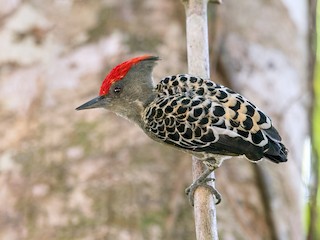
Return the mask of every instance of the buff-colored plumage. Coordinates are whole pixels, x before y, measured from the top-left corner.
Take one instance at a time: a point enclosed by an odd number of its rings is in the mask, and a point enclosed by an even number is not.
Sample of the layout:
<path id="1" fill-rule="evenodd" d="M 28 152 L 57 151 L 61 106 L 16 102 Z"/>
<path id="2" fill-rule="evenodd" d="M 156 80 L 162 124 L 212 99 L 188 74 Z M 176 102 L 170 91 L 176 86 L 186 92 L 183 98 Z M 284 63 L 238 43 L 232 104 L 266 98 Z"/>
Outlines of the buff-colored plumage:
<path id="1" fill-rule="evenodd" d="M 157 96 L 148 106 L 145 110 L 144 115 L 145 128 L 158 138 L 165 142 L 189 151 L 235 156 L 236 155 L 245 155 L 249 160 L 256 161 L 266 157 L 275 162 L 281 162 L 286 161 L 286 150 L 281 142 L 281 138 L 276 130 L 272 125 L 270 118 L 249 101 L 239 94 L 221 85 L 216 84 L 210 80 L 205 80 L 201 78 L 185 74 L 167 77 L 162 80 L 154 90 Z"/>

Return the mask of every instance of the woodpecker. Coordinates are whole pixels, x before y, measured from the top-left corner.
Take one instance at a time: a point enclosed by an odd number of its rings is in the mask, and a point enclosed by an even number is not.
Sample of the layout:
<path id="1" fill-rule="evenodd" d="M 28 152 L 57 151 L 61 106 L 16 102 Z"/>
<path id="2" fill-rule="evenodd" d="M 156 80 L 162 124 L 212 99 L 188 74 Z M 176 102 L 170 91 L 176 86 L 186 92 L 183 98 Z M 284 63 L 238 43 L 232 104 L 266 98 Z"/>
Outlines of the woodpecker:
<path id="1" fill-rule="evenodd" d="M 165 77 L 156 86 L 152 79 L 152 71 L 159 58 L 155 56 L 143 55 L 124 62 L 113 68 L 105 78 L 100 89 L 99 96 L 79 106 L 76 110 L 96 108 L 105 108 L 135 123 L 153 140 L 173 146 L 190 154 L 203 161 L 207 168 L 198 179 L 193 182 L 186 190 L 192 205 L 193 201 L 193 194 L 196 188 L 200 185 L 208 187 L 216 197 L 217 204 L 221 199 L 220 194 L 212 187 L 206 183 L 215 179 L 208 178 L 211 172 L 217 169 L 224 160 L 236 156 L 245 156 L 248 160 L 256 162 L 264 158 L 276 163 L 287 161 L 287 151 L 278 132 L 273 126 L 270 118 L 257 107 L 243 96 L 224 86 L 215 83 L 209 79 L 205 79 L 187 74 L 181 74 Z"/>

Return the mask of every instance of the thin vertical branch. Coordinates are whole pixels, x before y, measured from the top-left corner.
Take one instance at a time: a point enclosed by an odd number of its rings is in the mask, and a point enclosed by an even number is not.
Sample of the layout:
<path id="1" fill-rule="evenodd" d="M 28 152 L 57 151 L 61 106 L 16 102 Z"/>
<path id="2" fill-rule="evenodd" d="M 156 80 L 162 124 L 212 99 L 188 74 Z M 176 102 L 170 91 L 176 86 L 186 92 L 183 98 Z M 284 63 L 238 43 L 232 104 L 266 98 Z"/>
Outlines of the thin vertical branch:
<path id="1" fill-rule="evenodd" d="M 218 233 L 216 215 L 216 211 L 214 198 L 211 192 L 207 188 L 203 187 L 198 187 L 194 194 L 194 213 L 196 236 L 196 240 L 218 240 Z M 192 172 L 193 170 L 193 180 L 197 179 L 205 169 L 205 167 L 201 161 L 193 157 Z M 214 173 L 210 173 L 212 174 L 208 177 L 214 178 Z M 207 183 L 213 185 L 214 187 L 214 183 Z"/>
<path id="2" fill-rule="evenodd" d="M 187 51 L 188 55 L 188 63 L 189 73 L 208 79 L 210 78 L 209 57 L 208 35 L 207 10 L 208 0 L 184 0 L 186 15 Z M 218 240 L 218 236 L 215 205 L 214 198 L 208 189 L 200 186 L 195 192 L 194 197 L 194 211 L 196 234 L 196 240 Z M 197 179 L 205 169 L 203 163 L 195 158 L 193 158 L 193 180 Z M 213 172 L 210 177 L 214 178 Z"/>

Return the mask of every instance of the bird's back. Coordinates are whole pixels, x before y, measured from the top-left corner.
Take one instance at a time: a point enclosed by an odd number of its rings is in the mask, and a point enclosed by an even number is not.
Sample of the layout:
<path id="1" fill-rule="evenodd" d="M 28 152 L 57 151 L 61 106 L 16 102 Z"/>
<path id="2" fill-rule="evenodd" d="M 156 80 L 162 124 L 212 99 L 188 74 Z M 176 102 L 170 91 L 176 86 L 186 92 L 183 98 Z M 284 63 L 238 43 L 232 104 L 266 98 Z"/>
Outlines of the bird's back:
<path id="1" fill-rule="evenodd" d="M 240 155 L 245 155 L 249 159 L 255 161 L 265 157 L 276 163 L 287 161 L 287 151 L 285 147 L 281 142 L 281 138 L 278 132 L 272 125 L 270 118 L 249 101 L 239 94 L 221 85 L 216 84 L 210 80 L 207 80 L 185 74 L 167 77 L 161 80 L 155 90 L 157 97 L 149 104 L 144 113 L 144 121 L 147 129 L 153 137 L 164 142 L 189 151 L 233 156 Z"/>

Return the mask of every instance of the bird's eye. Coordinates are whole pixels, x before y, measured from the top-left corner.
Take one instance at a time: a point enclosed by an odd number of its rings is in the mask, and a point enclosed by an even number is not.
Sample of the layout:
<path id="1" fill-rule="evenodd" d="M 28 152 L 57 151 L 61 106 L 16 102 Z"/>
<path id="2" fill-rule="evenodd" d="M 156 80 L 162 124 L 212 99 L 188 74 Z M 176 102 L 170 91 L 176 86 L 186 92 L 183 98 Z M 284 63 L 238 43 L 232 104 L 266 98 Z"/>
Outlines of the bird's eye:
<path id="1" fill-rule="evenodd" d="M 115 93 L 120 93 L 122 89 L 120 88 L 122 87 L 115 87 L 114 90 Z"/>

